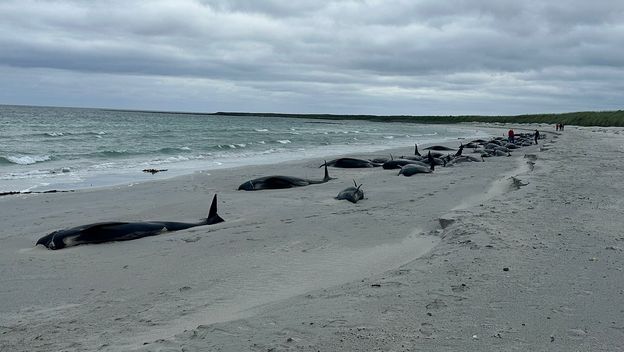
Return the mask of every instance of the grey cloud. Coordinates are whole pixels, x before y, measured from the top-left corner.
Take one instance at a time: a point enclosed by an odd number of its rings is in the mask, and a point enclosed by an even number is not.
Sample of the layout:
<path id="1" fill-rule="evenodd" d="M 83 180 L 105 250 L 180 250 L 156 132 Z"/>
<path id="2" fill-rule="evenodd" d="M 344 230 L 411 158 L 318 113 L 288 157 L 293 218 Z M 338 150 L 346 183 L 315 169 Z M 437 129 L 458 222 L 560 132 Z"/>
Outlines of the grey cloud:
<path id="1" fill-rule="evenodd" d="M 482 104 L 500 104 L 500 110 L 520 106 L 517 101 L 532 101 L 548 109 L 561 110 L 571 102 L 594 106 L 603 102 L 605 107 L 615 107 L 611 94 L 624 76 L 624 29 L 618 22 L 624 13 L 624 3 L 617 1 L 584 1 L 548 2 L 528 0 L 511 2 L 495 0 L 412 1 L 408 0 L 314 1 L 190 0 L 120 1 L 9 1 L 0 2 L 0 66 L 25 76 L 29 72 L 54 72 L 54 76 L 90 77 L 110 83 L 123 81 L 125 86 L 149 87 L 148 81 L 160 82 L 168 77 L 161 93 L 180 97 L 188 86 L 182 82 L 195 82 L 194 88 L 206 96 L 222 87 L 231 95 L 251 96 L 238 110 L 277 107 L 289 106 L 295 113 L 298 106 L 310 112 L 330 109 L 379 110 L 386 105 L 387 111 L 413 108 L 412 114 L 425 106 L 431 109 L 437 102 L 441 114 L 452 104 L 455 112 L 461 112 L 461 103 L 468 111 Z M 10 103 L 16 99 L 14 94 L 2 93 L 0 103 Z M 218 104 L 230 99 L 223 96 L 207 110 L 225 110 Z M 191 104 L 186 98 L 179 103 L 168 100 L 173 109 Z M 589 102 L 581 87 L 596 90 Z M 27 99 L 28 90 L 24 87 L 22 99 Z M 76 93 L 68 90 L 65 97 Z"/>

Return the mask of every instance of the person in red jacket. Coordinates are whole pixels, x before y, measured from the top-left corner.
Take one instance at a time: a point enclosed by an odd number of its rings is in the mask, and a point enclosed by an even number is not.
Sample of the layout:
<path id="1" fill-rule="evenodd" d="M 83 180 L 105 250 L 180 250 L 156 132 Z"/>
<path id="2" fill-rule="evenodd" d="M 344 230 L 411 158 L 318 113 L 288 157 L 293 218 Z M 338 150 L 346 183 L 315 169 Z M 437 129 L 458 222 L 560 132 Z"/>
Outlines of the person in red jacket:
<path id="1" fill-rule="evenodd" d="M 508 141 L 511 143 L 515 143 L 515 134 L 513 130 L 514 129 L 510 129 L 508 132 Z"/>

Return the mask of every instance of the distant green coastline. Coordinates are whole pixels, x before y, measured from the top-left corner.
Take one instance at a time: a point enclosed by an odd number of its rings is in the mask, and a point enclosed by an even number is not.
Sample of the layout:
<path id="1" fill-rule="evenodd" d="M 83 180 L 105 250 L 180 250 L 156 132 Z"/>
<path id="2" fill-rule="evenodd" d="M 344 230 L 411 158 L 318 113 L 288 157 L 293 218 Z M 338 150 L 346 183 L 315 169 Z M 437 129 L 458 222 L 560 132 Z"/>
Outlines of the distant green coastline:
<path id="1" fill-rule="evenodd" d="M 216 112 L 212 113 L 202 112 L 168 111 L 124 109 L 98 108 L 93 108 L 97 110 L 110 111 L 125 111 L 142 113 L 198 115 L 243 116 L 298 118 L 330 120 L 364 120 L 382 122 L 393 122 L 435 124 L 446 124 L 471 122 L 528 124 L 532 123 L 557 124 L 584 126 L 624 127 L 624 110 L 608 111 L 592 111 L 561 113 L 515 115 L 469 115 L 427 116 L 405 115 L 352 115 L 330 114 L 301 114 L 279 113 L 239 112 Z M 6 105 L 0 104 L 0 106 L 21 106 L 19 105 Z M 36 108 L 42 108 L 46 106 L 30 106 Z M 74 107 L 65 107 L 67 108 L 82 109 Z"/>
<path id="2" fill-rule="evenodd" d="M 392 115 L 385 116 L 379 115 L 348 115 L 326 114 L 295 114 L 271 113 L 227 112 L 217 112 L 209 115 L 277 117 L 298 118 L 332 120 L 363 120 L 383 122 L 398 122 L 436 124 L 461 123 L 470 122 L 505 123 L 518 123 L 516 124 L 541 123 L 552 124 L 561 123 L 567 125 L 590 126 L 615 126 L 624 127 L 624 110 L 619 110 L 615 111 L 598 111 L 576 112 L 556 114 L 538 114 L 507 116 L 487 116 L 475 115 L 453 116 L 426 116 Z"/>

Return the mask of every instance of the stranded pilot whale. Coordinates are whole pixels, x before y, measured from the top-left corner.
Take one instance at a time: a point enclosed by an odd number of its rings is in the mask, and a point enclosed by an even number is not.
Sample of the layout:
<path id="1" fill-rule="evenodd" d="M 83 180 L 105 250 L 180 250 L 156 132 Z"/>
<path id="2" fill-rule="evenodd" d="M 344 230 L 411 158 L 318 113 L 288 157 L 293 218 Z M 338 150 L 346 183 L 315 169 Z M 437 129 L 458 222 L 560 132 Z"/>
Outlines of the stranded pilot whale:
<path id="1" fill-rule="evenodd" d="M 352 158 L 341 158 L 333 160 L 326 163 L 329 166 L 333 166 L 339 168 L 369 168 L 381 166 L 381 164 L 373 162 L 374 161 Z M 325 166 L 322 165 L 318 167 Z"/>
<path id="2" fill-rule="evenodd" d="M 247 181 L 242 184 L 238 187 L 238 190 L 252 191 L 270 189 L 281 189 L 306 186 L 312 184 L 319 184 L 327 182 L 333 178 L 328 175 L 327 162 L 325 162 L 325 174 L 323 180 L 312 180 L 289 176 L 283 176 L 279 175 L 262 177 Z"/>
<path id="3" fill-rule="evenodd" d="M 132 222 L 106 222 L 90 224 L 62 230 L 55 231 L 41 238 L 37 241 L 36 245 L 43 245 L 49 249 L 55 250 L 83 244 L 94 244 L 115 241 L 123 241 L 136 239 L 160 234 L 164 232 L 184 230 L 192 227 L 208 225 L 219 223 L 224 221 L 217 213 L 217 197 L 215 194 L 207 218 L 197 223 L 168 222 L 164 221 Z"/>
<path id="4" fill-rule="evenodd" d="M 363 199 L 364 195 L 363 191 L 360 189 L 362 185 L 363 184 L 357 185 L 357 184 L 355 180 L 353 180 L 355 187 L 349 187 L 341 191 L 336 197 L 336 199 L 340 200 L 344 199 L 349 201 L 353 203 L 357 203 L 360 199 Z"/>

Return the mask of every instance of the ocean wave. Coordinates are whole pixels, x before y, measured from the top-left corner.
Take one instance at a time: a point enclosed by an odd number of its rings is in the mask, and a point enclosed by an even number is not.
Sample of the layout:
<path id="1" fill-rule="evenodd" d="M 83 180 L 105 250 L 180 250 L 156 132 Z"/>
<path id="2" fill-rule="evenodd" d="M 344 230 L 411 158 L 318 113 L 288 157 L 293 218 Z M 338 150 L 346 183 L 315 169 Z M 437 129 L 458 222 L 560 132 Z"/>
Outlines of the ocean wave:
<path id="1" fill-rule="evenodd" d="M 86 131 L 84 132 L 73 132 L 67 133 L 65 134 L 74 135 L 93 135 L 100 136 L 105 135 L 108 133 L 104 131 Z"/>
<path id="2" fill-rule="evenodd" d="M 0 174 L 0 180 L 16 180 L 20 179 L 41 178 L 47 176 L 51 174 L 49 170 L 32 170 L 30 171 L 20 172 L 16 172 Z"/>
<path id="3" fill-rule="evenodd" d="M 51 160 L 51 156 L 47 155 L 10 155 L 8 156 L 0 156 L 0 163 L 9 164 L 29 165 L 34 164 L 39 162 L 43 162 Z"/>
<path id="4" fill-rule="evenodd" d="M 168 154 L 170 154 L 182 152 L 186 152 L 191 151 L 191 148 L 189 147 L 183 146 L 185 147 L 165 147 L 158 150 L 158 152 Z"/>
<path id="5" fill-rule="evenodd" d="M 256 132 L 267 132 L 270 130 L 266 129 L 255 129 Z"/>
<path id="6" fill-rule="evenodd" d="M 189 161 L 198 160 L 202 160 L 211 159 L 213 154 L 211 153 L 205 153 L 207 154 L 191 155 L 181 155 L 171 156 L 163 158 L 159 157 L 151 159 L 140 164 L 145 166 L 150 165 L 155 165 L 172 163 Z"/>
<path id="7" fill-rule="evenodd" d="M 0 180 L 15 180 L 24 179 L 39 178 L 53 177 L 59 174 L 70 174 L 73 170 L 69 167 L 59 167 L 61 168 L 47 169 L 43 169 L 31 170 L 19 172 L 12 172 L 8 173 L 0 174 Z"/>
<path id="8" fill-rule="evenodd" d="M 278 149 L 270 148 L 272 149 L 265 150 L 260 152 L 259 154 L 271 154 L 279 151 Z"/>
<path id="9" fill-rule="evenodd" d="M 218 149 L 225 149 L 223 148 L 235 149 L 244 148 L 248 145 L 245 143 L 237 143 L 233 144 L 228 144 L 222 145 L 220 144 L 215 147 Z"/>
<path id="10" fill-rule="evenodd" d="M 64 131 L 66 132 L 58 131 L 51 131 L 53 132 L 48 132 L 28 134 L 27 136 L 36 136 L 51 137 L 74 136 L 87 136 L 91 135 L 94 136 L 98 136 L 100 137 L 107 134 L 107 132 L 103 131 L 96 131 L 76 132 L 72 132 Z"/>
<path id="11" fill-rule="evenodd" d="M 277 140 L 276 142 L 280 143 L 281 144 L 287 144 L 292 143 L 292 141 L 285 139 L 287 140 Z"/>
<path id="12" fill-rule="evenodd" d="M 114 157 L 112 158 L 119 157 L 123 157 L 128 156 L 136 154 L 125 149 L 123 150 L 104 150 L 89 154 L 92 156 L 99 157 Z"/>

